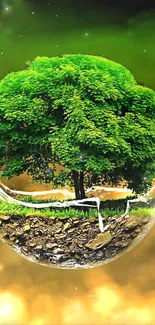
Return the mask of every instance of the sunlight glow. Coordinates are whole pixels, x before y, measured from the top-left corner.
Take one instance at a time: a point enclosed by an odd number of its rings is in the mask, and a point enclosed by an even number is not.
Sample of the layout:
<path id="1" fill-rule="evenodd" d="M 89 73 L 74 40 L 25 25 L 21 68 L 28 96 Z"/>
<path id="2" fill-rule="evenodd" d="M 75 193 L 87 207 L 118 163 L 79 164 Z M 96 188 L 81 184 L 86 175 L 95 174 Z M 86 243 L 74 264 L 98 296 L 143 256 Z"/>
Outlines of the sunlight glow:
<path id="1" fill-rule="evenodd" d="M 100 313 L 101 314 L 107 314 L 113 310 L 117 307 L 119 306 L 120 302 L 120 297 L 118 293 L 117 295 L 117 292 L 109 288 L 105 287 L 99 287 L 97 288 L 96 289 L 96 293 L 95 291 L 96 298 L 94 302 L 93 307 L 95 311 Z"/>
<path id="2" fill-rule="evenodd" d="M 6 292 L 0 294 L 0 324 L 4 324 L 4 322 L 9 322 L 9 324 L 19 324 L 24 319 L 25 315 L 25 311 L 24 304 L 20 298 L 8 292 Z"/>

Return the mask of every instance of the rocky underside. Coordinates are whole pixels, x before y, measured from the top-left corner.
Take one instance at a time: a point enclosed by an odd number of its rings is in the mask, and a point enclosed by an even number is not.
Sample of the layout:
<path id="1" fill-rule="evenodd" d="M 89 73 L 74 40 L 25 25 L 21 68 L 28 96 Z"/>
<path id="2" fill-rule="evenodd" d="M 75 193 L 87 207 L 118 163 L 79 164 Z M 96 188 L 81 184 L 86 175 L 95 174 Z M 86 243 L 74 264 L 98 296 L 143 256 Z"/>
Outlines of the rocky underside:
<path id="1" fill-rule="evenodd" d="M 113 258 L 124 250 L 128 248 L 132 245 L 134 240 L 142 234 L 149 223 L 151 217 L 130 216 L 120 219 L 118 216 L 114 217 L 109 217 L 105 222 L 105 226 L 109 224 L 109 228 L 103 233 L 100 232 L 97 218 L 87 219 L 89 218 L 56 218 L 38 217 L 8 216 L 0 216 L 0 238 L 6 243 L 12 246 L 14 249 L 30 259 L 50 266 L 68 268 L 88 267 L 97 265 L 104 263 Z"/>

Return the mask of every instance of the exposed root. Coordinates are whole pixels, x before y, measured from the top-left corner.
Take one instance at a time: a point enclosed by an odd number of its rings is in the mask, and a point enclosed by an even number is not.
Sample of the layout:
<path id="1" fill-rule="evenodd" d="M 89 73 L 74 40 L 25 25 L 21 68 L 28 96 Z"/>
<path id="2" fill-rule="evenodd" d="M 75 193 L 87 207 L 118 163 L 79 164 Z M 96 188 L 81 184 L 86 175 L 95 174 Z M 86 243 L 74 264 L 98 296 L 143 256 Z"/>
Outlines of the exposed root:
<path id="1" fill-rule="evenodd" d="M 98 212 L 98 216 L 99 226 L 101 232 L 104 232 L 105 230 L 102 217 L 100 213 L 100 199 L 97 197 L 90 198 L 79 200 L 75 200 L 63 202 L 42 203 L 30 203 L 17 200 L 13 198 L 9 195 L 1 188 L 0 189 L 0 199 L 9 201 L 8 202 L 8 203 L 17 204 L 32 208 L 40 209 L 40 208 L 59 207 L 71 207 L 78 206 L 89 207 L 93 207 L 93 208 L 97 207 Z M 95 205 L 85 204 L 85 202 L 94 202 L 97 204 Z M 14 192 L 14 191 L 7 188 L 8 191 Z M 3 187 L 5 187 L 4 184 Z"/>
<path id="2" fill-rule="evenodd" d="M 149 199 L 146 199 L 145 197 L 141 197 L 137 199 L 129 200 L 127 202 L 126 209 L 124 215 L 120 217 L 122 218 L 126 216 L 130 209 L 130 203 L 136 203 L 141 202 L 145 203 L 149 205 Z"/>

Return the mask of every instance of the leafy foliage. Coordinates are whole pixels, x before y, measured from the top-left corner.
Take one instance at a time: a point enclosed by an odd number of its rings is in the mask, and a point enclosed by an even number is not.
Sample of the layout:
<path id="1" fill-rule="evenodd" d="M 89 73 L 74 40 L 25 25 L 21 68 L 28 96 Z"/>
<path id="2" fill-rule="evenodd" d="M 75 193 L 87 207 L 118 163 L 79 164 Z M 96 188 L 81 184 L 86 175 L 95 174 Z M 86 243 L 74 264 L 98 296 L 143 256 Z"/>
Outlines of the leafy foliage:
<path id="1" fill-rule="evenodd" d="M 133 189 L 138 193 L 147 189 L 155 175 L 155 92 L 150 89 L 137 85 L 132 75 L 127 69 L 120 65 L 104 58 L 86 55 L 65 55 L 61 57 L 52 58 L 38 57 L 32 62 L 26 70 L 9 74 L 0 82 L 0 167 L 2 171 L 2 175 L 10 178 L 14 175 L 18 175 L 26 171 L 33 176 L 33 179 L 51 183 L 55 186 L 67 184 L 75 186 L 77 199 L 79 193 L 84 197 L 84 187 L 99 183 L 103 180 L 115 185 L 124 178 L 128 182 L 128 187 Z M 57 165 L 61 166 L 58 173 Z"/>

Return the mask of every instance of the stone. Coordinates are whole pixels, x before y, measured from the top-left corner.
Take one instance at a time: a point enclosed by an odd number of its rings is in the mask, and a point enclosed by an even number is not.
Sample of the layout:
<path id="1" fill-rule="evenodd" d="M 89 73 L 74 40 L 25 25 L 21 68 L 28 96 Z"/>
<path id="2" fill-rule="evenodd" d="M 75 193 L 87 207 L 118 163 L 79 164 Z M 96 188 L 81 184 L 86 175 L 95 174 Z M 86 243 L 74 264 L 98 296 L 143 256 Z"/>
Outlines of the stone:
<path id="1" fill-rule="evenodd" d="M 85 247 L 95 250 L 96 250 L 106 245 L 112 241 L 113 237 L 112 237 L 110 232 L 108 231 L 106 231 L 106 232 L 98 234 L 95 238 L 95 239 L 92 240 L 85 245 Z"/>
<path id="2" fill-rule="evenodd" d="M 73 220 L 73 223 L 76 224 L 74 225 L 79 224 L 79 220 Z"/>
<path id="3" fill-rule="evenodd" d="M 37 250 L 40 250 L 44 247 L 41 245 L 39 245 L 35 247 Z"/>
<path id="4" fill-rule="evenodd" d="M 113 245 L 116 247 L 125 247 L 129 245 L 129 241 L 118 241 L 120 240 L 116 241 L 117 242 Z"/>
<path id="5" fill-rule="evenodd" d="M 58 234 L 63 230 L 60 228 L 56 228 L 54 231 L 54 233 Z M 52 230 L 53 230 L 53 229 L 52 228 Z"/>
<path id="6" fill-rule="evenodd" d="M 29 219 L 33 221 L 33 223 L 34 223 L 38 222 L 38 218 L 36 218 L 33 217 Z"/>
<path id="7" fill-rule="evenodd" d="M 30 231 L 31 227 L 30 225 L 25 225 L 23 229 L 25 231 L 23 232 Z"/>
<path id="8" fill-rule="evenodd" d="M 145 224 L 149 222 L 151 218 L 150 216 L 146 217 L 143 217 L 142 219 L 142 223 Z"/>
<path id="9" fill-rule="evenodd" d="M 78 253 L 74 255 L 74 257 L 76 260 L 80 260 L 80 258 L 81 258 L 79 254 Z"/>
<path id="10" fill-rule="evenodd" d="M 75 231 L 75 229 L 73 228 L 71 229 L 70 230 L 69 228 L 68 233 L 71 233 Z"/>
<path id="11" fill-rule="evenodd" d="M 69 228 L 70 227 L 70 223 L 68 221 L 66 224 L 65 222 L 63 229 L 65 230 Z"/>
<path id="12" fill-rule="evenodd" d="M 28 250 L 29 249 L 25 246 L 23 246 L 22 249 L 22 251 L 27 252 Z"/>
<path id="13" fill-rule="evenodd" d="M 126 221 L 125 230 L 131 230 L 141 225 L 143 221 L 143 217 L 139 216 L 129 215 L 131 216 L 126 216 Z"/>
<path id="14" fill-rule="evenodd" d="M 82 224 L 82 227 L 90 226 L 90 223 L 88 222 L 86 222 Z"/>
<path id="15" fill-rule="evenodd" d="M 41 226 L 38 224 L 34 224 L 33 228 L 34 227 L 35 228 L 39 228 Z"/>
<path id="16" fill-rule="evenodd" d="M 78 263 L 77 262 L 75 258 L 69 258 L 71 259 L 66 259 L 68 260 L 64 261 L 63 265 L 66 266 L 74 266 Z"/>
<path id="17" fill-rule="evenodd" d="M 86 228 L 82 229 L 82 231 L 83 233 L 87 232 L 88 234 L 89 229 L 87 228 Z"/>
<path id="18" fill-rule="evenodd" d="M 57 234 L 61 232 L 63 230 L 62 226 L 62 222 L 58 222 L 52 226 L 51 229 L 53 234 L 57 233 Z"/>
<path id="19" fill-rule="evenodd" d="M 9 226 L 11 229 L 15 229 L 16 226 L 13 224 L 9 224 Z"/>
<path id="20" fill-rule="evenodd" d="M 64 249 L 63 251 L 61 248 L 57 248 L 53 250 L 53 253 L 56 254 L 60 254 L 64 253 Z"/>
<path id="21" fill-rule="evenodd" d="M 104 251 L 101 251 L 97 253 L 97 256 L 101 258 L 104 256 Z"/>
<path id="22" fill-rule="evenodd" d="M 11 217 L 7 215 L 0 215 L 0 219 L 1 219 L 5 221 L 9 220 Z"/>
<path id="23" fill-rule="evenodd" d="M 58 244 L 54 243 L 47 243 L 46 246 L 47 249 L 51 249 L 58 246 Z"/>
<path id="24" fill-rule="evenodd" d="M 68 260 L 69 256 L 69 254 L 65 254 L 67 253 L 64 254 L 60 256 L 61 262 L 64 262 Z"/>
<path id="25" fill-rule="evenodd" d="M 139 228 L 138 227 L 135 231 L 136 234 L 140 233 L 141 229 Z"/>
<path id="26" fill-rule="evenodd" d="M 67 247 L 71 245 L 72 243 L 72 239 L 68 240 L 67 238 L 66 245 Z"/>
<path id="27" fill-rule="evenodd" d="M 35 247 L 36 244 L 35 243 L 31 243 L 28 245 L 32 248 Z"/>
<path id="28" fill-rule="evenodd" d="M 63 223 L 63 222 L 60 221 L 56 223 L 57 228 L 58 227 L 62 227 Z"/>
<path id="29" fill-rule="evenodd" d="M 108 217 L 108 221 L 118 221 L 118 216 L 114 216 L 109 218 Z"/>
<path id="30" fill-rule="evenodd" d="M 113 229 L 117 226 L 115 224 L 111 224 L 110 227 L 112 229 Z"/>
<path id="31" fill-rule="evenodd" d="M 58 217 L 57 220 L 67 220 L 69 218 L 66 216 L 60 216 L 62 217 Z M 54 217 L 53 219 L 55 219 Z"/>
<path id="32" fill-rule="evenodd" d="M 71 251 L 74 250 L 74 244 L 73 241 L 69 247 L 70 252 Z"/>
<path id="33" fill-rule="evenodd" d="M 7 232 L 4 232 L 0 233 L 0 238 L 9 238 L 9 234 Z"/>
<path id="34" fill-rule="evenodd" d="M 89 219 L 90 224 L 91 223 L 94 223 L 96 220 L 96 218 L 93 218 Z"/>
<path id="35" fill-rule="evenodd" d="M 23 234 L 23 232 L 21 231 L 17 231 L 16 234 L 16 236 L 22 236 Z"/>
<path id="36" fill-rule="evenodd" d="M 15 237 L 10 237 L 10 241 L 14 241 L 15 239 Z"/>
<path id="37" fill-rule="evenodd" d="M 55 238 L 59 240 L 60 239 L 62 239 L 66 238 L 67 235 L 65 234 L 60 235 L 62 234 L 58 235 L 60 234 L 56 235 L 55 234 Z"/>
<path id="38" fill-rule="evenodd" d="M 83 245 L 79 243 L 78 242 L 78 247 L 83 248 Z"/>

